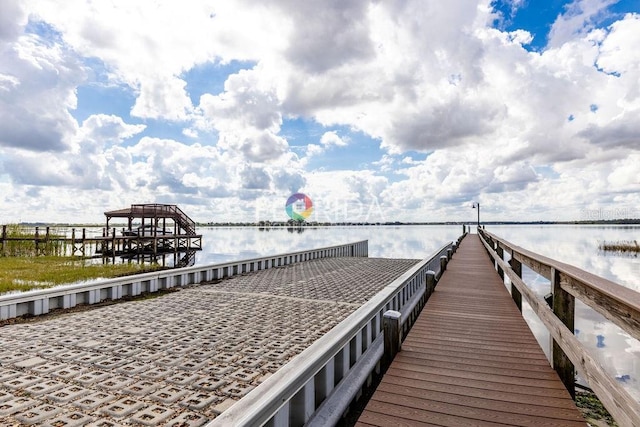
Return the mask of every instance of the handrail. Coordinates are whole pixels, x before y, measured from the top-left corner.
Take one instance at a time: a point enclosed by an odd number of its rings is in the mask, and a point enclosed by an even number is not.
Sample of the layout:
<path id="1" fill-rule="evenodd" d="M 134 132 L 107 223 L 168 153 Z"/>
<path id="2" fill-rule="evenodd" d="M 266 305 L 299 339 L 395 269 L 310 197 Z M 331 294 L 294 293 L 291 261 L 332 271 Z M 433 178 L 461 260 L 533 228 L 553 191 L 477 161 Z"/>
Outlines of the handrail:
<path id="1" fill-rule="evenodd" d="M 515 245 L 489 232 L 483 230 L 484 234 L 497 243 L 500 247 L 507 251 L 516 259 L 547 279 L 552 280 L 551 272 L 553 268 L 560 276 L 560 284 L 563 290 L 576 297 L 640 341 L 640 293 L 611 281 L 578 268 L 574 266 L 551 259 Z"/>
<path id="2" fill-rule="evenodd" d="M 318 408 L 340 390 L 348 390 L 345 395 L 341 394 L 339 399 L 332 399 L 348 406 L 355 394 L 362 386 L 361 381 L 371 375 L 381 356 L 380 346 L 384 312 L 388 310 L 414 311 L 416 299 L 424 299 L 428 272 L 431 268 L 438 270 L 444 265 L 440 257 L 450 257 L 455 247 L 452 243 L 447 243 L 430 257 L 418 263 L 382 290 L 327 333 L 269 377 L 265 381 L 207 425 L 207 427 L 228 426 L 259 426 L 267 424 L 274 427 L 303 425 L 311 420 Z M 356 376 L 361 379 L 354 384 L 346 384 L 355 371 L 362 371 Z M 405 314 L 403 320 L 415 318 Z M 314 419 L 314 423 L 324 423 Z"/>
<path id="3" fill-rule="evenodd" d="M 479 229 L 478 235 L 489 254 L 498 263 L 498 269 L 508 276 L 512 284 L 526 299 L 533 310 L 548 330 L 554 341 L 553 355 L 554 367 L 569 390 L 573 391 L 574 366 L 579 367 L 589 384 L 603 404 L 621 426 L 640 426 L 640 408 L 637 401 L 616 381 L 608 374 L 597 360 L 575 336 L 573 329 L 573 298 L 577 297 L 619 325 L 627 332 L 637 338 L 640 327 L 638 314 L 640 307 L 640 294 L 570 265 L 562 263 L 519 247 L 485 230 Z M 554 296 L 553 309 L 532 291 L 513 268 L 513 264 L 523 264 L 551 280 Z M 511 264 L 504 261 L 502 253 L 505 249 L 510 252 L 512 259 Z M 625 311 L 630 318 L 624 319 Z M 629 300 L 624 302 L 623 298 L 628 296 Z"/>
<path id="4" fill-rule="evenodd" d="M 141 212 L 143 216 L 147 210 L 148 211 L 153 213 L 166 212 L 170 213 L 172 218 L 176 219 L 181 228 L 185 230 L 189 234 L 195 234 L 195 222 L 183 211 L 176 205 L 164 204 L 133 204 L 131 207 L 131 212 Z"/>

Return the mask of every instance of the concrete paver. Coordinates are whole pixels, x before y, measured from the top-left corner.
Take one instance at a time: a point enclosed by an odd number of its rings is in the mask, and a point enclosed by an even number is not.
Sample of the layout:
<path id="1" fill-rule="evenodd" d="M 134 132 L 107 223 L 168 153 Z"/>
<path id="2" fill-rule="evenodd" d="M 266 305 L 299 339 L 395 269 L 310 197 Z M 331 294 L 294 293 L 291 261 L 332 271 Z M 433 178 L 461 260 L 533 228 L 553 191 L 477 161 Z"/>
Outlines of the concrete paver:
<path id="1" fill-rule="evenodd" d="M 215 283 L 198 285 L 153 298 L 126 302 L 79 312 L 48 316 L 28 322 L 0 327 L 0 425 L 112 426 L 131 425 L 201 426 L 228 408 L 418 261 L 360 258 L 330 258 L 245 274 Z"/>

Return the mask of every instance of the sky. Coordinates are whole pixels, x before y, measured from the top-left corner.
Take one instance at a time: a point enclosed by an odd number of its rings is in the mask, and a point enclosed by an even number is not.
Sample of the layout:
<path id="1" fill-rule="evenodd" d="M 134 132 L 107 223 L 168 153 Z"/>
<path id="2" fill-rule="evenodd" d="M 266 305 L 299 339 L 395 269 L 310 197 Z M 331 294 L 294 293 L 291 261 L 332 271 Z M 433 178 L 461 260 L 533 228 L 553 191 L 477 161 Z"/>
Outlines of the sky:
<path id="1" fill-rule="evenodd" d="M 284 204 L 293 193 L 304 193 L 314 204 L 307 221 L 471 221 L 476 221 L 474 202 L 480 204 L 482 221 L 546 221 L 640 218 L 640 0 L 397 0 L 307 1 L 205 0 L 182 2 L 163 0 L 64 0 L 1 0 L 0 13 L 0 222 L 103 223 L 105 212 L 138 203 L 176 204 L 197 222 L 288 220 Z"/>

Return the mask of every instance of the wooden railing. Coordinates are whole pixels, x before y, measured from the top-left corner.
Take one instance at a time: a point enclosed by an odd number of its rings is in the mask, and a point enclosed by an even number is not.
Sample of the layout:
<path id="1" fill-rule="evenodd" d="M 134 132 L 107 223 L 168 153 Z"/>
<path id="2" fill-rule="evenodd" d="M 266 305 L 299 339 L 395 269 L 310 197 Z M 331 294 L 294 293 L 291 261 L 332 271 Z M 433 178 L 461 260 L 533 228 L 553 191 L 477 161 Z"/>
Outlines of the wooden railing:
<path id="1" fill-rule="evenodd" d="M 164 216 L 172 218 L 176 221 L 181 229 L 185 230 L 185 234 L 190 235 L 195 234 L 195 222 L 176 205 L 158 204 L 133 204 L 131 207 L 131 213 L 145 217 L 153 218 L 155 216 Z"/>
<path id="2" fill-rule="evenodd" d="M 496 263 L 499 274 L 508 276 L 511 282 L 512 297 L 521 310 L 522 295 L 553 337 L 552 362 L 554 368 L 571 394 L 575 396 L 575 367 L 578 368 L 598 397 L 620 426 L 640 426 L 640 404 L 613 378 L 607 373 L 596 359 L 574 335 L 574 315 L 575 297 L 620 327 L 626 332 L 636 339 L 640 339 L 640 293 L 575 267 L 532 252 L 517 246 L 480 228 L 478 233 L 487 250 Z M 522 280 L 522 265 L 525 265 L 538 274 L 550 280 L 553 297 L 550 305 L 542 298 L 537 296 Z M 504 260 L 504 251 L 511 255 L 508 263 Z"/>

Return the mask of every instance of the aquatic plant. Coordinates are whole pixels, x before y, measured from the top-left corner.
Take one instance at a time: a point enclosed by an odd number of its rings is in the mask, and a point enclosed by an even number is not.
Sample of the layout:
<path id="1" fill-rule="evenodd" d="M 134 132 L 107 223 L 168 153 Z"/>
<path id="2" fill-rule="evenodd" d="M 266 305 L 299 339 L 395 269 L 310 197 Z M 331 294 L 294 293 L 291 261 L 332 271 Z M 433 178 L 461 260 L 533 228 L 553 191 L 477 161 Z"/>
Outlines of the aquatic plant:
<path id="1" fill-rule="evenodd" d="M 606 252 L 619 252 L 623 253 L 627 252 L 636 253 L 640 253 L 640 246 L 637 240 L 631 241 L 622 241 L 610 242 L 604 241 L 599 244 L 599 249 Z"/>

